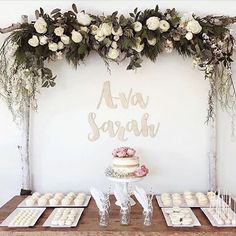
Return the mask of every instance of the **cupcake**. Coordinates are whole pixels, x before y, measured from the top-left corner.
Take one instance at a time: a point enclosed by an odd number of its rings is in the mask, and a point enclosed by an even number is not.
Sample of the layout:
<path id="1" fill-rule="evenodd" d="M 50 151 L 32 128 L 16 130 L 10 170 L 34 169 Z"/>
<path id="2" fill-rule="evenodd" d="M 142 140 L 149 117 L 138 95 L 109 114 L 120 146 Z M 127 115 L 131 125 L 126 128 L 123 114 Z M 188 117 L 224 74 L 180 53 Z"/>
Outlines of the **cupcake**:
<path id="1" fill-rule="evenodd" d="M 49 200 L 50 207 L 51 206 L 55 206 L 59 205 L 59 201 L 57 199 L 53 198 Z"/>
<path id="2" fill-rule="evenodd" d="M 62 205 L 66 205 L 66 206 L 71 204 L 71 200 L 72 202 L 71 198 L 68 198 L 66 197 L 62 199 L 61 203 Z"/>
<path id="3" fill-rule="evenodd" d="M 78 197 L 74 199 L 74 204 L 77 205 L 83 205 L 84 201 L 84 199 L 80 198 L 78 198 Z"/>
<path id="4" fill-rule="evenodd" d="M 47 205 L 48 199 L 47 199 L 44 197 L 40 197 L 37 202 L 39 206 L 43 206 Z"/>
<path id="5" fill-rule="evenodd" d="M 77 195 L 73 192 L 71 192 L 67 194 L 67 197 L 75 198 L 76 196 Z"/>
<path id="6" fill-rule="evenodd" d="M 35 199 L 32 197 L 30 197 L 26 199 L 25 202 L 26 206 L 34 206 L 35 202 Z"/>

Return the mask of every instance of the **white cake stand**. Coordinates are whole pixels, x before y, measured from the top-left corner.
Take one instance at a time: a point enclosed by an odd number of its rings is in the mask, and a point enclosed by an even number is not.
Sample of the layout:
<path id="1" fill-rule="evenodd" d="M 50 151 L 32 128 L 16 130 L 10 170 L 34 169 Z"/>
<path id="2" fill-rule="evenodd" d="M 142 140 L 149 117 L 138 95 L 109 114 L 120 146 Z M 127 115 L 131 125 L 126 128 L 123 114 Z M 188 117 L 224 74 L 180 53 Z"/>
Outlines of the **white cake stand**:
<path id="1" fill-rule="evenodd" d="M 111 177 L 107 177 L 109 180 L 117 183 L 122 183 L 123 185 L 124 190 L 128 195 L 128 190 L 130 182 L 131 183 L 138 182 L 142 180 L 143 180 L 144 177 L 140 177 L 124 178 L 119 178 Z M 130 197 L 130 205 L 133 206 L 137 203 Z M 115 205 L 119 206 L 118 202 L 116 201 Z"/>

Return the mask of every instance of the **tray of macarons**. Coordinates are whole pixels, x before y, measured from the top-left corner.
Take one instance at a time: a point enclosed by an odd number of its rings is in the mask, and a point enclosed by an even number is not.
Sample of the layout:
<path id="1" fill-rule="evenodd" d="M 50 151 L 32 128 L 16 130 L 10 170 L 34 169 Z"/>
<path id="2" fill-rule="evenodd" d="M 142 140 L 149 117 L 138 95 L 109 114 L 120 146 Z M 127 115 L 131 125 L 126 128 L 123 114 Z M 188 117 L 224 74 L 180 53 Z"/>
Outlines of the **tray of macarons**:
<path id="1" fill-rule="evenodd" d="M 48 193 L 43 194 L 36 192 L 35 192 L 22 201 L 18 206 L 20 208 L 27 208 L 32 207 L 36 208 L 47 207 L 45 208 L 54 207 L 52 208 L 59 207 L 87 207 L 91 198 L 91 196 L 81 192 L 80 193 L 76 193 L 72 192 L 66 194 L 60 193 L 54 193 L 56 194 Z"/>
<path id="2" fill-rule="evenodd" d="M 167 226 L 174 227 L 190 227 L 201 226 L 200 222 L 199 221 L 191 209 L 192 208 L 184 208 L 174 207 L 172 208 L 161 208 L 162 211 L 167 224 Z"/>
<path id="3" fill-rule="evenodd" d="M 160 195 L 156 195 L 156 198 L 158 203 L 160 207 L 178 207 L 185 208 L 192 207 L 190 208 L 207 207 L 214 206 L 218 196 L 214 192 L 200 193 L 202 192 L 195 193 L 187 191 L 188 192 L 180 193 L 163 193 Z"/>

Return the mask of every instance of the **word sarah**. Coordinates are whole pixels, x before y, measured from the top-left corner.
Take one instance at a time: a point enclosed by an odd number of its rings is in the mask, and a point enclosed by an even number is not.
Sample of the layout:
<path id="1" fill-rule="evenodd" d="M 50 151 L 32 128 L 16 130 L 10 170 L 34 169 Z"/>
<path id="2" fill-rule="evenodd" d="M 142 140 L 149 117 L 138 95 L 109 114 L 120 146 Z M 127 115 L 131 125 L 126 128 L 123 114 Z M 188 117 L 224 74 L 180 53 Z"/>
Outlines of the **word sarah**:
<path id="1" fill-rule="evenodd" d="M 119 97 L 116 97 L 112 96 L 110 85 L 110 82 L 108 81 L 106 82 L 104 82 L 102 91 L 97 107 L 97 109 L 99 109 L 101 105 L 103 99 L 104 99 L 107 107 L 112 109 L 116 109 L 118 106 L 116 102 L 115 104 L 115 100 L 119 100 L 120 102 L 120 104 L 123 108 L 128 109 L 130 104 L 134 106 L 140 105 L 138 106 L 142 109 L 145 109 L 148 105 L 149 99 L 148 95 L 144 100 L 142 94 L 137 92 L 135 93 L 134 94 L 132 88 L 130 89 L 128 94 L 127 96 L 123 93 L 119 93 Z"/>
<path id="2" fill-rule="evenodd" d="M 152 138 L 156 136 L 158 132 L 160 124 L 158 123 L 157 125 L 149 124 L 148 120 L 150 114 L 146 113 L 141 116 L 140 126 L 136 120 L 131 120 L 124 124 L 120 121 L 114 121 L 108 120 L 99 125 L 96 120 L 96 114 L 92 112 L 88 116 L 88 121 L 90 125 L 91 129 L 91 133 L 88 134 L 88 139 L 91 141 L 95 141 L 99 139 L 102 133 L 107 133 L 111 137 L 117 137 L 121 141 L 128 141 L 127 133 L 133 133 L 135 136 L 152 137 Z M 136 106 L 142 109 L 147 108 L 149 100 L 148 96 L 144 97 L 141 93 L 132 91 L 132 87 L 127 94 L 119 91 L 118 96 L 113 96 L 111 91 L 110 82 L 107 81 L 103 83 L 102 91 L 97 105 L 98 110 L 104 102 L 109 109 L 116 109 L 120 107 L 127 109 L 131 106 Z"/>
<path id="3" fill-rule="evenodd" d="M 88 120 L 89 123 L 92 130 L 92 132 L 88 134 L 88 139 L 91 141 L 95 141 L 100 138 L 100 134 L 101 132 L 108 133 L 110 137 L 117 137 L 121 141 L 127 141 L 128 139 L 126 135 L 127 132 L 132 132 L 135 136 L 139 136 L 141 135 L 145 137 L 149 136 L 153 138 L 157 135 L 159 128 L 160 124 L 158 122 L 157 126 L 150 124 L 149 126 L 148 122 L 149 114 L 147 113 L 144 114 L 141 119 L 141 123 L 140 128 L 137 121 L 136 120 L 132 120 L 128 122 L 124 125 L 119 121 L 114 121 L 109 120 L 105 122 L 104 122 L 99 126 L 96 122 L 96 114 L 92 112 L 93 113 L 89 113 Z"/>

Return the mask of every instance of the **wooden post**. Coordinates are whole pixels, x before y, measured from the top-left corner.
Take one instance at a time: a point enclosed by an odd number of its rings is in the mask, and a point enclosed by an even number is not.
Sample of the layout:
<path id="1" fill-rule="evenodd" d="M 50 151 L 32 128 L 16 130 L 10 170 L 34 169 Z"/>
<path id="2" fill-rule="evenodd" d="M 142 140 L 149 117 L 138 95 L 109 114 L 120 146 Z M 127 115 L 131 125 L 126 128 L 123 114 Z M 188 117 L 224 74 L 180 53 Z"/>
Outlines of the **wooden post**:
<path id="1" fill-rule="evenodd" d="M 27 195 L 31 193 L 31 181 L 30 162 L 30 102 L 28 98 L 25 102 L 25 107 L 24 112 L 20 126 L 21 136 L 21 143 L 18 147 L 18 148 L 20 152 L 21 160 L 22 178 L 21 191 L 21 195 Z"/>
<path id="2" fill-rule="evenodd" d="M 214 120 L 212 119 L 210 120 L 208 125 L 209 127 L 209 143 L 208 158 L 209 164 L 208 162 L 209 168 L 209 190 L 212 191 L 216 191 L 218 190 L 217 177 L 217 99 L 215 95 L 214 100 L 214 109 L 215 113 Z"/>

